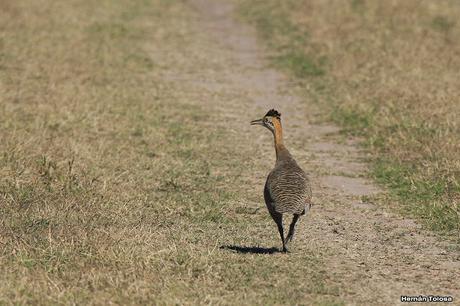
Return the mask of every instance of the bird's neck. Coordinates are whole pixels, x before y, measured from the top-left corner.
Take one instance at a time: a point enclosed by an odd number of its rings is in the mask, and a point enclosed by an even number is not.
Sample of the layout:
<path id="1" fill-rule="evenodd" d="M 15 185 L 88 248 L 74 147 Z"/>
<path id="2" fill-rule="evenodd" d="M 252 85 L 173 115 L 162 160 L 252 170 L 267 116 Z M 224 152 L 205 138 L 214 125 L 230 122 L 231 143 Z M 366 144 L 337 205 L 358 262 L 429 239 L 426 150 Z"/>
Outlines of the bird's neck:
<path id="1" fill-rule="evenodd" d="M 275 119 L 274 121 L 273 119 L 274 129 L 274 137 L 276 156 L 277 160 L 290 155 L 288 151 L 284 145 L 283 140 L 283 135 L 281 123 L 279 119 Z"/>

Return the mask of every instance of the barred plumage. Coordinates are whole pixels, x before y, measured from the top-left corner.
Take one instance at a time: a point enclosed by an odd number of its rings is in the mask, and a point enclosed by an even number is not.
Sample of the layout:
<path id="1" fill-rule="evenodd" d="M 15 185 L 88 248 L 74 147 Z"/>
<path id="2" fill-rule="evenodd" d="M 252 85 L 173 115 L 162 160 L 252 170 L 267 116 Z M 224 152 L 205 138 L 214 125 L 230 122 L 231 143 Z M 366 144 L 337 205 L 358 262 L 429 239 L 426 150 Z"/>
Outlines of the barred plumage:
<path id="1" fill-rule="evenodd" d="M 277 161 L 274 169 L 270 173 L 267 178 L 266 184 L 274 210 L 279 213 L 302 214 L 309 203 L 311 199 L 311 190 L 308 177 L 303 170 L 299 167 L 294 159 L 291 157 L 285 160 Z"/>
<path id="2" fill-rule="evenodd" d="M 278 228 L 283 244 L 283 251 L 287 252 L 287 245 L 293 238 L 296 223 L 301 215 L 305 214 L 311 206 L 311 202 L 312 194 L 309 180 L 307 175 L 298 165 L 284 145 L 282 139 L 282 132 L 280 114 L 275 110 L 270 110 L 262 119 L 252 121 L 251 124 L 259 124 L 269 129 L 273 133 L 275 141 L 276 159 L 276 163 L 274 168 L 269 174 L 267 178 L 264 190 L 264 196 L 267 207 Z M 284 237 L 284 231 L 282 221 L 282 217 L 284 213 L 294 214 L 286 240 Z"/>

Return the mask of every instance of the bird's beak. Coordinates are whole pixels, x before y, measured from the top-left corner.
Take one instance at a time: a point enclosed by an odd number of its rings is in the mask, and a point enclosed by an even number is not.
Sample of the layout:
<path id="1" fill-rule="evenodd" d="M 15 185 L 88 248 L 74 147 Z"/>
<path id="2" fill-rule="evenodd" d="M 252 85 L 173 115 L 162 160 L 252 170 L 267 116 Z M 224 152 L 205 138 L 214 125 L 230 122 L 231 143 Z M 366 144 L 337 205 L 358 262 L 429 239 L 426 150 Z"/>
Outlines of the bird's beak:
<path id="1" fill-rule="evenodd" d="M 249 124 L 254 125 L 264 125 L 263 120 L 264 119 L 257 119 L 259 120 L 255 120 L 251 121 L 251 123 Z"/>

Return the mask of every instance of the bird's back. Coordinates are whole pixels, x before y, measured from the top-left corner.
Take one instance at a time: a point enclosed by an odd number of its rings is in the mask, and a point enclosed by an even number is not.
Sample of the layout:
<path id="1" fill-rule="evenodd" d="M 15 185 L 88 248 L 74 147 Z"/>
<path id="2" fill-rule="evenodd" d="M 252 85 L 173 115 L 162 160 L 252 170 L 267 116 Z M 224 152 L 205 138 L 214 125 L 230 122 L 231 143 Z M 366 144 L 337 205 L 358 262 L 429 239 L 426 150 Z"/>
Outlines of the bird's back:
<path id="1" fill-rule="evenodd" d="M 284 213 L 301 214 L 305 212 L 306 207 L 310 205 L 312 196 L 310 184 L 308 177 L 304 171 L 300 168 L 294 159 L 290 155 L 287 158 L 277 161 L 275 167 L 268 176 L 265 187 L 265 199 L 268 205 L 270 205 L 272 209 L 279 213 Z"/>

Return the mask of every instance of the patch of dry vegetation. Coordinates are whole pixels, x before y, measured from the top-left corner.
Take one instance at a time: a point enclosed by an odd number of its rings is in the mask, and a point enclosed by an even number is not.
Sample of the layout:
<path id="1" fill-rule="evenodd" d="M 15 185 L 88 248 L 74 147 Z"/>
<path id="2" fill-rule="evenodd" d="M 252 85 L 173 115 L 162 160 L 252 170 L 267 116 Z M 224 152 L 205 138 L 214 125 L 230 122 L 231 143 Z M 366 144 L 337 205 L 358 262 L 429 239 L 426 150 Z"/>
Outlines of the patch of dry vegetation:
<path id="1" fill-rule="evenodd" d="M 369 1 L 361 0 L 339 1 L 292 1 L 271 0 L 267 1 L 242 1 L 241 13 L 256 25 L 275 52 L 274 64 L 293 72 L 296 77 L 303 82 L 308 96 L 330 109 L 330 118 L 344 126 L 347 132 L 365 137 L 365 143 L 374 156 L 374 175 L 378 181 L 390 187 L 390 191 L 400 199 L 401 210 L 420 217 L 431 228 L 448 232 L 453 231 L 459 232 L 460 196 L 460 106 L 458 99 L 460 92 L 460 43 L 457 38 L 460 34 L 460 5 L 453 1 Z"/>
<path id="2" fill-rule="evenodd" d="M 277 231 L 265 211 L 257 214 L 247 201 L 255 196 L 248 178 L 243 176 L 254 164 L 246 145 L 250 142 L 228 129 L 227 120 L 209 104 L 205 109 L 200 102 L 215 97 L 205 93 L 194 95 L 184 93 L 180 83 L 165 80 L 159 72 L 172 71 L 179 75 L 181 64 L 198 65 L 190 61 L 186 49 L 194 39 L 189 27 L 191 10 L 181 1 L 72 1 L 0 1 L 0 304 L 144 304 L 153 302 L 164 305 L 209 303 L 254 304 L 277 304 L 310 296 L 312 301 L 322 302 L 335 301 L 339 289 L 328 284 L 322 269 L 321 254 L 300 252 L 287 258 L 282 255 L 237 254 L 219 248 L 225 244 L 256 246 L 262 241 L 277 245 Z M 151 53 L 156 54 L 165 61 L 152 60 Z"/>

